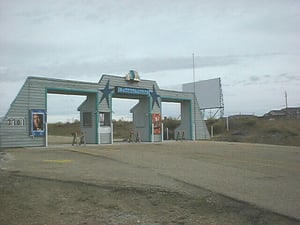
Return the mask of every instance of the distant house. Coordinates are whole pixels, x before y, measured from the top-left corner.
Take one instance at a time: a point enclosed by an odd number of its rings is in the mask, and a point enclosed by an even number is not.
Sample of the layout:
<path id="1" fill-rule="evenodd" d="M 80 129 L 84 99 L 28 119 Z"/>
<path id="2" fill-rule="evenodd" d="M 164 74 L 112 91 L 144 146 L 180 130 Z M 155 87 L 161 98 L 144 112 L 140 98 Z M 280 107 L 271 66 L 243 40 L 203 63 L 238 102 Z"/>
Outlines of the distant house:
<path id="1" fill-rule="evenodd" d="M 237 119 L 252 119 L 257 117 L 254 115 L 240 114 L 236 115 L 231 115 L 230 118 Z"/>
<path id="2" fill-rule="evenodd" d="M 271 118 L 278 118 L 282 117 L 289 118 L 295 118 L 300 119 L 300 107 L 291 107 L 289 108 L 285 108 L 278 110 L 272 110 L 264 115 L 264 117 Z"/>

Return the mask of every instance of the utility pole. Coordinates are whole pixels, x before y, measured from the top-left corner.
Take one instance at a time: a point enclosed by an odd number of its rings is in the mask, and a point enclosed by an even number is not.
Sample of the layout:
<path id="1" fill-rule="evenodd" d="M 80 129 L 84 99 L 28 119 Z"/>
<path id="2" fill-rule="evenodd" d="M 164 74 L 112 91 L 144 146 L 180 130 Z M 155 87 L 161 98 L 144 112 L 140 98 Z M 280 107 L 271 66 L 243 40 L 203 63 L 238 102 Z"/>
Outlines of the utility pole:
<path id="1" fill-rule="evenodd" d="M 287 95 L 287 91 L 285 91 L 285 100 L 286 110 L 288 107 Z"/>
<path id="2" fill-rule="evenodd" d="M 194 116 L 193 131 L 194 135 L 193 136 L 193 141 L 197 140 L 196 139 L 196 100 L 195 85 L 195 66 L 194 53 L 192 54 L 193 62 L 193 87 L 194 91 L 193 89 L 194 95 Z"/>

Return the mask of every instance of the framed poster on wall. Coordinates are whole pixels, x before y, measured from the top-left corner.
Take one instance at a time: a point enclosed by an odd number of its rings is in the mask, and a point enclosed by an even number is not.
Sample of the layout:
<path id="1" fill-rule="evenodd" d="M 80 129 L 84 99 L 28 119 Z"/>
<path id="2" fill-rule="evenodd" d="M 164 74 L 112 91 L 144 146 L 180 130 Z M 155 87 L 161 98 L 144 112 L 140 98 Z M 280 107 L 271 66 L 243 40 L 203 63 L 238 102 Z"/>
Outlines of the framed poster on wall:
<path id="1" fill-rule="evenodd" d="M 30 110 L 30 135 L 42 137 L 43 136 L 45 136 L 46 122 L 46 115 L 45 110 L 33 109 L 34 110 Z"/>
<path id="2" fill-rule="evenodd" d="M 154 134 L 161 134 L 161 114 L 155 113 L 153 114 L 152 115 L 152 123 L 154 127 L 153 130 L 154 128 Z"/>

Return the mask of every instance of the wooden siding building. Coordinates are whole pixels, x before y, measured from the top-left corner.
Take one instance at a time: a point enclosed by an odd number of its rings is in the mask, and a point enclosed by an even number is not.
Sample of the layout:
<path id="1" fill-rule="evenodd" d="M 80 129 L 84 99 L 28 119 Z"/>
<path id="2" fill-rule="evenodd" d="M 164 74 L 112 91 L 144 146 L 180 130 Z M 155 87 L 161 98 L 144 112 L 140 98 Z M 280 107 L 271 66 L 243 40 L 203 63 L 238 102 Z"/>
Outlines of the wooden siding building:
<path id="1" fill-rule="evenodd" d="M 112 98 L 138 99 L 139 101 L 136 106 L 132 108 L 133 117 L 134 131 L 140 133 L 141 141 L 148 142 L 159 142 L 163 141 L 163 135 L 161 120 L 161 102 L 176 102 L 181 104 L 181 123 L 176 132 L 184 132 L 185 139 L 190 140 L 197 140 L 210 138 L 208 131 L 197 101 L 192 93 L 165 90 L 161 90 L 155 81 L 147 80 L 142 80 L 133 73 L 124 77 L 108 75 L 103 75 L 98 83 L 85 82 L 37 77 L 28 77 L 15 99 L 12 103 L 7 113 L 0 122 L 0 147 L 47 146 L 48 142 L 47 135 L 47 93 L 70 95 L 79 95 L 86 96 L 86 100 L 79 106 L 81 131 L 85 134 L 86 142 L 92 144 L 113 144 L 112 109 Z"/>

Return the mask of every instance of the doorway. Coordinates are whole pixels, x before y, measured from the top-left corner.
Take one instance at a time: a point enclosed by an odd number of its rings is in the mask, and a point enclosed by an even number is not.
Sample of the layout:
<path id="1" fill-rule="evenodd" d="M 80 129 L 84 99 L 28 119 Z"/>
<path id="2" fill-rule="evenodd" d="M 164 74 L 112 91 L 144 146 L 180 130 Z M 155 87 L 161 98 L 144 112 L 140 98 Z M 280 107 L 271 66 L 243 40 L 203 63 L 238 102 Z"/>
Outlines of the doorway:
<path id="1" fill-rule="evenodd" d="M 50 94 L 47 94 L 47 123 L 48 145 L 63 144 L 72 144 L 72 133 L 80 130 L 80 113 L 77 108 L 86 100 L 86 96 L 78 95 Z"/>
<path id="2" fill-rule="evenodd" d="M 175 140 L 176 138 L 176 133 L 175 131 L 177 127 L 181 124 L 181 103 L 177 102 L 162 102 L 162 111 L 163 135 L 163 139 L 166 140 Z"/>
<path id="3" fill-rule="evenodd" d="M 45 145 L 60 144 L 72 144 L 73 137 L 72 135 L 76 132 L 81 135 L 84 135 L 86 143 L 98 144 L 98 115 L 97 111 L 98 103 L 98 94 L 96 91 L 82 90 L 76 90 L 48 88 L 46 94 L 46 101 L 47 123 L 46 121 L 47 131 Z"/>
<path id="4" fill-rule="evenodd" d="M 134 130 L 133 125 L 133 115 L 131 111 L 139 102 L 139 100 L 137 99 L 113 98 L 112 101 L 112 120 L 114 128 L 113 131 L 114 142 L 127 142 L 130 137 L 130 131 Z"/>

